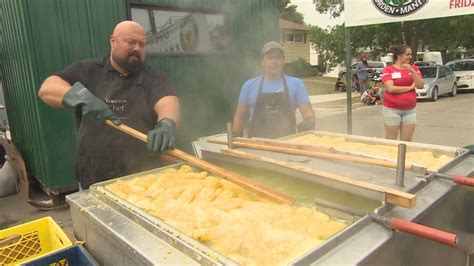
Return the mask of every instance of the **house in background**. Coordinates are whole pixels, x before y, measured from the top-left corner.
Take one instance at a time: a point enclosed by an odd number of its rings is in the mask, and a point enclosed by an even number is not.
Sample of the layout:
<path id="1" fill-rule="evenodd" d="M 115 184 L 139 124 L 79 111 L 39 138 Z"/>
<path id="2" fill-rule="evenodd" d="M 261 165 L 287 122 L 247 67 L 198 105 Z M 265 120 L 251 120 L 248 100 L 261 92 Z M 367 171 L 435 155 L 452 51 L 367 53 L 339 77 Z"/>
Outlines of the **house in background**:
<path id="1" fill-rule="evenodd" d="M 308 38 L 309 28 L 303 25 L 299 24 L 286 20 L 279 18 L 280 37 L 280 41 L 283 45 L 284 50 L 285 54 L 285 63 L 290 63 L 300 58 L 304 58 L 308 63 L 310 60 L 310 43 Z"/>

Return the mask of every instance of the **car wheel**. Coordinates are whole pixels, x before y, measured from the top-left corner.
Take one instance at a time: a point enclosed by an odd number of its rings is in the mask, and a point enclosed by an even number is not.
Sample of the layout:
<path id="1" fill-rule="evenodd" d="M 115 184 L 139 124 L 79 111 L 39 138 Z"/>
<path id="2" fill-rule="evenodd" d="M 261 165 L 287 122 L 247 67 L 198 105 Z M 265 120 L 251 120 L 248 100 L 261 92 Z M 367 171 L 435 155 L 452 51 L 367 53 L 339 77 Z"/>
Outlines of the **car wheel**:
<path id="1" fill-rule="evenodd" d="M 451 93 L 449 94 L 452 98 L 453 97 L 457 95 L 457 84 L 455 83 L 454 82 Z"/>
<path id="2" fill-rule="evenodd" d="M 341 74 L 340 78 L 342 83 L 345 85 L 346 85 L 346 73 L 342 73 L 344 74 Z"/>
<path id="3" fill-rule="evenodd" d="M 435 102 L 436 100 L 437 102 L 438 96 L 438 87 L 434 87 L 433 90 L 431 97 L 431 101 Z"/>

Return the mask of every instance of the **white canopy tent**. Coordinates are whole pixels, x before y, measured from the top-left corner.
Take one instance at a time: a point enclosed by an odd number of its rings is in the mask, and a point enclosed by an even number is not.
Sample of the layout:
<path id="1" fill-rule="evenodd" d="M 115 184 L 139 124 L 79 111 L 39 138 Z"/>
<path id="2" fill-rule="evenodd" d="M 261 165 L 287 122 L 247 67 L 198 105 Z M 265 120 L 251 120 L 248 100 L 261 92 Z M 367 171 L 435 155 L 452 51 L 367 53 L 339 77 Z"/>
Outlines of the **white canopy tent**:
<path id="1" fill-rule="evenodd" d="M 473 14 L 474 14 L 474 0 L 397 0 L 345 0 L 345 25 L 349 27 L 365 25 L 386 23 L 417 20 Z"/>
<path id="2" fill-rule="evenodd" d="M 345 30 L 346 68 L 350 74 L 351 53 L 350 40 L 350 27 L 377 24 L 418 20 L 465 15 L 470 15 L 474 14 L 474 0 L 344 0 L 345 16 Z M 347 90 L 347 133 L 352 135 L 352 99 L 351 90 L 348 86 Z M 346 75 L 346 84 L 351 84 L 351 75 Z"/>

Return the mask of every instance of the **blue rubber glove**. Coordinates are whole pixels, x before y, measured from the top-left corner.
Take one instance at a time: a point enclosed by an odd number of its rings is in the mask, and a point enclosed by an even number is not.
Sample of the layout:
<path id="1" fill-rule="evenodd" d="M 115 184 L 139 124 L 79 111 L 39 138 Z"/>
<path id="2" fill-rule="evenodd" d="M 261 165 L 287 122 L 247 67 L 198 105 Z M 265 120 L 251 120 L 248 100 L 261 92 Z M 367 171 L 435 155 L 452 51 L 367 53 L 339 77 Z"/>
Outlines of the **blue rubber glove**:
<path id="1" fill-rule="evenodd" d="M 171 148 L 175 148 L 175 138 L 174 136 L 176 128 L 176 124 L 173 120 L 168 118 L 164 118 L 158 122 L 154 129 L 148 132 L 147 142 L 147 146 L 148 150 L 159 154 L 164 151 Z"/>
<path id="2" fill-rule="evenodd" d="M 93 117 L 100 123 L 104 123 L 107 119 L 112 121 L 116 126 L 121 124 L 120 118 L 115 115 L 104 102 L 91 93 L 82 83 L 76 82 L 71 88 L 64 96 L 62 102 L 63 106 L 68 108 L 75 109 L 80 107 L 83 117 L 89 116 Z"/>

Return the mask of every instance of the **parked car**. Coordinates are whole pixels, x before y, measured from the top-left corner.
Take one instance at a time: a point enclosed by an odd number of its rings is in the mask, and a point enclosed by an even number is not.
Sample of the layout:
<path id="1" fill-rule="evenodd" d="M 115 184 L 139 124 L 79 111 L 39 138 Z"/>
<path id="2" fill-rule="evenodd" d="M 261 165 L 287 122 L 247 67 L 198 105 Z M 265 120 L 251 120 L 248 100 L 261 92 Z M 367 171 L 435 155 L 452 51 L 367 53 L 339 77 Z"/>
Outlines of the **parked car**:
<path id="1" fill-rule="evenodd" d="M 425 82 L 426 82 L 423 89 L 416 89 L 417 99 L 429 99 L 432 101 L 437 101 L 439 95 L 449 94 L 451 96 L 455 96 L 457 93 L 457 86 L 456 77 L 454 73 L 450 68 L 446 66 L 439 66 L 427 66 L 419 67 L 421 73 Z"/>
<path id="2" fill-rule="evenodd" d="M 419 67 L 426 66 L 432 66 L 439 65 L 434 61 L 415 61 L 414 64 L 415 65 Z"/>
<path id="3" fill-rule="evenodd" d="M 458 89 L 463 90 L 474 89 L 474 59 L 461 59 L 457 60 L 451 61 L 446 64 L 446 66 L 450 67 L 454 72 L 456 76 Z"/>

